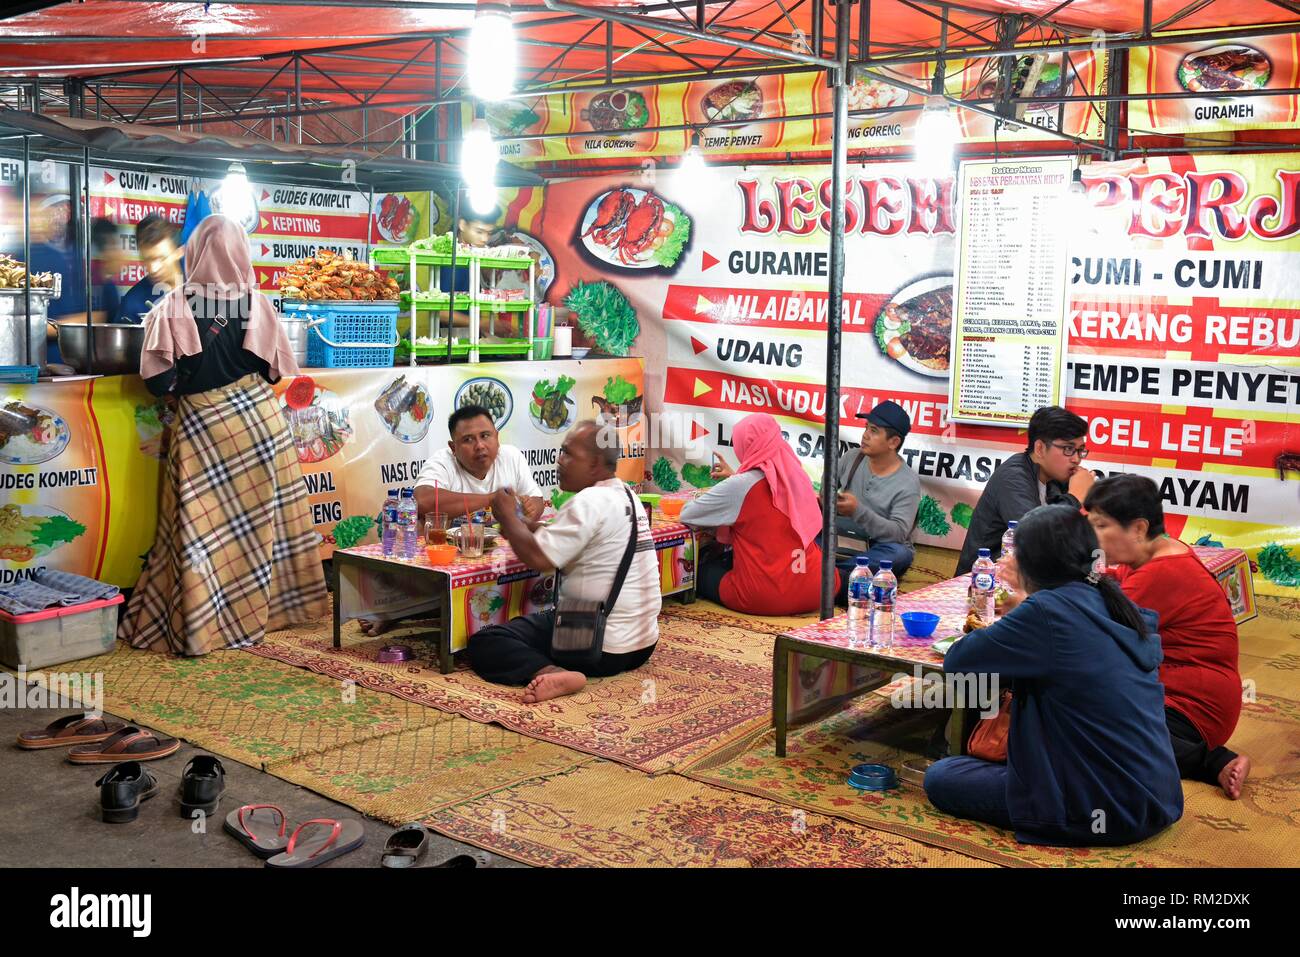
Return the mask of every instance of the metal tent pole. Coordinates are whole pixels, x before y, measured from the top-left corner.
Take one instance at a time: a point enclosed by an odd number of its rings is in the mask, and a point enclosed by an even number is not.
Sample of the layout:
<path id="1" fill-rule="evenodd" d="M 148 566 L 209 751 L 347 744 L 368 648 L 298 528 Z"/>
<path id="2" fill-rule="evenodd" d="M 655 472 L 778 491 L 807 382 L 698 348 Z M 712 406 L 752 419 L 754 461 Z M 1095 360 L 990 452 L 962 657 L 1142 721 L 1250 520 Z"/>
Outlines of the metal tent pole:
<path id="1" fill-rule="evenodd" d="M 23 139 L 23 183 L 22 192 L 23 214 L 23 262 L 27 272 L 27 278 L 24 284 L 24 321 L 25 331 L 23 336 L 25 364 L 29 365 L 34 364 L 40 367 L 45 365 L 44 356 L 34 358 L 31 354 L 30 318 L 31 314 L 31 249 L 30 216 L 30 137 L 25 135 Z M 48 325 L 45 330 L 48 335 Z"/>
<path id="2" fill-rule="evenodd" d="M 453 361 L 453 342 L 455 302 L 457 281 L 456 272 L 458 245 L 458 228 L 460 216 L 461 190 L 461 183 L 456 181 L 453 188 L 454 191 L 451 228 L 450 226 L 451 244 L 451 263 L 450 267 L 451 277 L 449 296 L 447 333 L 448 342 L 447 353 L 447 361 L 449 366 Z"/>
<path id="3" fill-rule="evenodd" d="M 844 176 L 847 157 L 847 102 L 848 84 L 850 0 L 836 0 L 836 58 L 841 66 L 829 74 L 833 87 L 832 189 L 829 267 L 829 301 L 827 339 L 825 429 L 825 455 L 821 489 L 823 511 L 820 619 L 826 619 L 834 616 L 835 584 L 835 542 L 836 490 L 838 478 L 839 412 L 844 266 L 844 231 L 845 215 Z"/>
<path id="4" fill-rule="evenodd" d="M 94 374 L 95 362 L 95 353 L 91 309 L 92 305 L 91 248 L 90 181 L 90 149 L 86 146 L 83 150 L 82 177 L 81 187 L 82 193 L 82 232 L 84 263 L 84 292 L 85 296 L 88 369 L 89 374 Z"/>

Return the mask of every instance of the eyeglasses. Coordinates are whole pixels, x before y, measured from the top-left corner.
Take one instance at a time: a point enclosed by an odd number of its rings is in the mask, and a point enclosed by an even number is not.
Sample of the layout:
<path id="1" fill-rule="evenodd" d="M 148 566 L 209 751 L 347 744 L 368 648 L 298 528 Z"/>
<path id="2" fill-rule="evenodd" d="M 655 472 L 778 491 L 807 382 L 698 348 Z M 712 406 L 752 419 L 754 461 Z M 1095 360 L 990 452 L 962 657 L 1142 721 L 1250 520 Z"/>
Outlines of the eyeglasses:
<path id="1" fill-rule="evenodd" d="M 1066 458 L 1072 458 L 1077 454 L 1081 460 L 1085 459 L 1089 456 L 1089 451 L 1088 447 L 1083 445 L 1077 446 L 1073 444 L 1061 444 L 1054 442 L 1050 444 L 1055 448 L 1060 449 Z"/>

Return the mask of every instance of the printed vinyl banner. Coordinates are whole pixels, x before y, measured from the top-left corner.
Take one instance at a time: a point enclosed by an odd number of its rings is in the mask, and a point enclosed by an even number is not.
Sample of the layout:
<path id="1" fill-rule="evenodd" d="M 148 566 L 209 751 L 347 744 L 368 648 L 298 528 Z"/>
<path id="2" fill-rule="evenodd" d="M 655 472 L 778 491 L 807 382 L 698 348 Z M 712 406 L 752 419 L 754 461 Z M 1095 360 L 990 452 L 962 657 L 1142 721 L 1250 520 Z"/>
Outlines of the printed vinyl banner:
<path id="1" fill-rule="evenodd" d="M 521 448 L 539 485 L 549 495 L 558 488 L 556 461 L 563 435 L 576 421 L 589 418 L 616 428 L 626 458 L 619 475 L 638 482 L 644 470 L 642 363 L 637 359 L 350 370 L 310 370 L 275 385 L 302 464 L 323 559 L 334 549 L 376 540 L 374 522 L 388 488 L 413 485 L 426 458 L 447 441 L 446 419 L 453 409 L 469 402 L 487 405 L 496 417 L 502 441 Z M 134 375 L 0 387 L 0 585 L 31 575 L 43 567 L 57 568 L 125 586 L 133 584 L 154 538 L 161 461 L 165 456 L 167 410 Z"/>
<path id="2" fill-rule="evenodd" d="M 367 210 L 369 193 L 359 187 L 332 189 L 251 183 L 257 207 L 257 222 L 249 235 L 250 251 L 260 288 L 279 306 L 278 289 L 285 266 L 325 249 L 365 262 L 370 246 L 385 244 L 404 245 L 427 235 L 432 224 L 429 192 L 375 194 L 373 209 Z M 190 190 L 207 190 L 210 196 L 221 181 L 102 167 L 91 167 L 91 216 L 105 218 L 123 228 L 124 259 L 113 279 L 123 292 L 147 275 L 135 246 L 133 226 L 149 214 L 156 214 L 179 226 L 183 224 Z"/>
<path id="3" fill-rule="evenodd" d="M 1300 98 L 1290 94 L 1269 95 L 1261 91 L 1300 88 L 1300 34 L 1253 38 L 1237 41 L 1215 41 L 1136 49 L 1129 51 L 1129 92 L 1139 94 L 1197 93 L 1204 97 L 1151 100 L 1129 104 L 1129 123 L 1136 133 L 1146 131 L 1164 134 L 1295 128 L 1300 111 Z"/>
<path id="4" fill-rule="evenodd" d="M 1139 472 L 1159 482 L 1173 533 L 1188 541 L 1245 548 L 1255 562 L 1260 594 L 1300 594 L 1300 155 L 1261 157 L 1189 157 L 1084 167 L 1089 202 L 1069 228 L 1067 406 L 1089 420 L 1089 467 L 1100 473 Z M 715 447 L 728 458 L 731 432 L 741 416 L 762 410 L 776 416 L 813 479 L 820 479 L 824 448 L 829 203 L 830 185 L 825 167 L 741 168 L 714 168 L 703 186 L 663 172 L 652 180 L 613 176 L 555 181 L 547 187 L 540 236 L 557 264 L 548 299 L 571 308 L 580 339 L 607 353 L 633 352 L 645 358 L 652 413 L 650 471 L 662 489 L 708 485 L 709 454 Z M 858 415 L 887 397 L 905 405 L 914 424 L 902 454 L 923 480 L 918 540 L 958 548 L 983 484 L 1000 461 L 1024 447 L 1023 431 L 948 422 L 955 219 L 953 183 L 922 177 L 911 164 L 852 165 L 846 183 L 846 261 L 840 425 L 847 449 L 861 436 Z M 610 218 L 632 209 L 621 227 L 609 228 Z"/>
<path id="5" fill-rule="evenodd" d="M 486 119 L 504 160 L 517 163 L 616 156 L 628 157 L 679 156 L 690 143 L 688 130 L 653 131 L 660 126 L 702 126 L 700 149 L 716 156 L 829 149 L 832 135 L 831 120 L 808 118 L 832 110 L 832 94 L 821 71 L 664 84 L 595 93 L 558 93 L 488 105 Z M 1003 127 L 998 136 L 1004 142 L 1048 139 L 1038 128 L 1059 129 L 1079 138 L 1101 139 L 1106 105 L 1072 101 L 1059 110 L 1055 104 L 1033 102 L 1031 98 L 1104 92 L 1105 58 L 1087 54 L 1026 55 L 1016 59 L 1010 79 L 1015 96 L 1028 97 L 1018 129 Z M 879 79 L 858 77 L 849 88 L 849 149 L 910 145 L 924 96 Z M 954 97 L 986 99 L 997 95 L 997 59 L 951 61 L 944 88 Z M 994 138 L 994 119 L 971 111 L 959 111 L 964 142 L 991 142 Z M 894 67 L 891 75 L 913 87 L 929 88 L 931 67 L 925 63 Z M 510 139 L 544 135 L 546 139 Z"/>

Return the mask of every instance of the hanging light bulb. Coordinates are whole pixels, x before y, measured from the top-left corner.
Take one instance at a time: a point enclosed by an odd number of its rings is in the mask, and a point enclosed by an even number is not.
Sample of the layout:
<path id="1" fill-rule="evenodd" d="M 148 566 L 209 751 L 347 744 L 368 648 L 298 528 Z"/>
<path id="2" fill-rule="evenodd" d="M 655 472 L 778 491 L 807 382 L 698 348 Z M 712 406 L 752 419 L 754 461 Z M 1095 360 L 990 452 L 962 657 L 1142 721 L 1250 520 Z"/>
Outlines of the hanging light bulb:
<path id="1" fill-rule="evenodd" d="M 1082 224 L 1086 224 L 1086 218 L 1090 211 L 1090 205 L 1088 199 L 1086 186 L 1083 181 L 1081 167 L 1076 167 L 1073 173 L 1071 182 L 1067 189 L 1065 201 L 1067 228 L 1076 229 Z"/>
<path id="2" fill-rule="evenodd" d="M 931 94 L 927 99 L 915 129 L 915 159 L 927 173 L 936 176 L 946 176 L 952 174 L 955 149 L 960 133 L 957 119 L 943 95 Z"/>
<path id="3" fill-rule="evenodd" d="M 468 197 L 469 203 L 474 212 L 483 215 L 491 213 L 497 206 L 497 189 L 492 183 L 475 183 L 468 186 Z"/>
<path id="4" fill-rule="evenodd" d="M 258 210 L 253 190 L 242 163 L 232 162 L 222 183 L 214 193 L 212 199 L 213 212 L 237 221 L 246 231 L 251 231 L 256 227 L 258 220 Z"/>
<path id="5" fill-rule="evenodd" d="M 685 199 L 698 201 L 703 198 L 709 186 L 710 170 L 704 159 L 700 144 L 700 135 L 698 131 L 692 131 L 689 147 L 683 156 L 677 170 L 678 188 Z"/>
<path id="6" fill-rule="evenodd" d="M 469 202 L 474 211 L 481 214 L 489 213 L 496 205 L 495 169 L 499 161 L 498 150 L 485 119 L 479 116 L 470 125 L 466 131 L 461 150 L 461 177 L 468 190 Z"/>
<path id="7" fill-rule="evenodd" d="M 517 69 L 517 51 L 510 10 L 508 2 L 479 2 L 469 40 L 467 58 L 467 77 L 470 90 L 475 97 L 485 101 L 495 101 L 503 99 L 513 91 Z"/>

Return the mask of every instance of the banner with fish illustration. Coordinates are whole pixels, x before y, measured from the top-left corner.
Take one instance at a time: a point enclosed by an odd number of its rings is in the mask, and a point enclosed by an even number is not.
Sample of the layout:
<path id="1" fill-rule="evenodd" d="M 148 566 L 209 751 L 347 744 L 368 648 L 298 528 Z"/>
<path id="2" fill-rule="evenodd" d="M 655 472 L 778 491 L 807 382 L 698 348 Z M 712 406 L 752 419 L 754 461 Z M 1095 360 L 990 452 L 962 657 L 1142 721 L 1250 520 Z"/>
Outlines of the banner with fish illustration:
<path id="1" fill-rule="evenodd" d="M 1070 226 L 1066 405 L 1089 421 L 1089 466 L 1099 473 L 1139 472 L 1159 483 L 1171 531 L 1188 541 L 1245 548 L 1256 563 L 1258 592 L 1300 596 L 1300 207 L 1300 154 L 1259 157 L 1182 157 L 1084 167 L 1089 202 Z M 716 450 L 736 465 L 730 446 L 735 422 L 753 411 L 774 414 L 812 477 L 820 480 L 824 443 L 830 181 L 825 166 L 755 168 L 715 167 L 701 181 L 670 172 L 557 180 L 547 184 L 540 237 L 556 268 L 547 300 L 570 311 L 576 342 L 604 354 L 643 356 L 650 407 L 648 472 L 664 491 L 708 487 L 710 455 Z M 840 416 L 842 451 L 852 451 L 861 435 L 859 415 L 886 398 L 902 403 L 913 420 L 902 454 L 924 483 L 917 539 L 959 548 L 983 484 L 1001 460 L 1024 447 L 1023 431 L 947 420 L 956 206 L 952 179 L 935 180 L 908 163 L 852 165 L 846 182 L 845 271 Z"/>
<path id="2" fill-rule="evenodd" d="M 1300 98 L 1288 91 L 1270 95 L 1268 90 L 1293 91 L 1300 87 L 1300 33 L 1268 37 L 1254 37 L 1239 41 L 1217 40 L 1130 50 L 1129 55 L 1129 93 L 1157 96 L 1191 93 L 1203 96 L 1135 101 L 1129 105 L 1129 125 L 1137 133 L 1146 131 L 1163 134 L 1212 133 L 1245 130 L 1294 129 L 1300 114 Z"/>
<path id="3" fill-rule="evenodd" d="M 458 406 L 480 403 L 492 411 L 503 441 L 521 449 L 542 491 L 558 503 L 557 456 L 564 433 L 578 420 L 593 419 L 616 430 L 624 456 L 619 475 L 639 482 L 644 470 L 644 375 L 638 358 L 363 370 L 307 370 L 274 386 L 295 441 L 324 560 L 337 544 L 345 547 L 376 540 L 375 520 L 388 488 L 413 485 L 426 458 L 447 441 L 446 418 Z M 112 376 L 0 388 L 0 585 L 33 575 L 42 567 L 58 568 L 128 587 L 135 582 L 154 537 L 160 476 L 172 416 L 165 404 L 148 394 L 138 376 Z"/>
<path id="4" fill-rule="evenodd" d="M 486 118 L 504 160 L 516 163 L 617 156 L 636 158 L 680 155 L 691 143 L 687 126 L 700 129 L 700 151 L 709 156 L 826 150 L 830 148 L 832 95 L 822 71 L 671 83 L 595 93 L 557 93 L 488 105 Z M 1107 56 L 1087 53 L 1037 54 L 1017 57 L 1004 77 L 999 72 L 999 58 L 950 62 L 944 88 L 951 96 L 990 102 L 1002 91 L 1021 100 L 1014 123 L 995 131 L 1002 142 L 1049 140 L 1046 130 L 1062 130 L 1078 138 L 1102 138 L 1106 104 L 1071 100 L 1059 106 L 1045 98 L 1104 93 Z M 856 77 L 848 90 L 850 150 L 910 145 L 924 97 L 882 79 Z M 995 139 L 994 118 L 966 110 L 958 112 L 964 142 L 991 142 Z M 913 87 L 930 88 L 932 67 L 928 64 L 909 64 L 885 69 L 886 73 Z M 473 118 L 466 108 L 465 123 Z"/>

